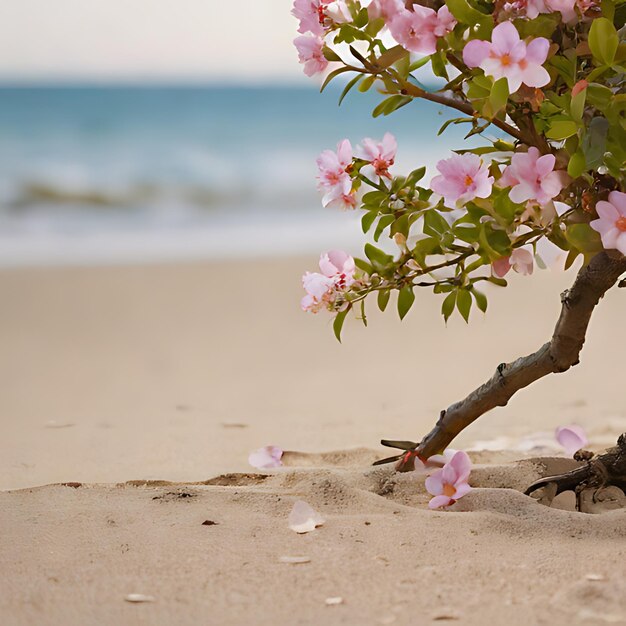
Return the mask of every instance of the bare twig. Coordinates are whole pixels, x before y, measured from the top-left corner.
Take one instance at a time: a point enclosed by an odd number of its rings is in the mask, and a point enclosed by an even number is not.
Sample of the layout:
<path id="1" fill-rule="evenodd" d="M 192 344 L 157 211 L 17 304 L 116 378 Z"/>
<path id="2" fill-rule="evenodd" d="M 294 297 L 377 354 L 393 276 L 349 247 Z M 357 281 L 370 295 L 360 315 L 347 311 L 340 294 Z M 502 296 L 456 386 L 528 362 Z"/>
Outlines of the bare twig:
<path id="1" fill-rule="evenodd" d="M 496 407 L 505 405 L 516 392 L 548 374 L 564 372 L 578 363 L 592 312 L 608 289 L 612 287 L 626 270 L 626 258 L 618 253 L 601 252 L 580 270 L 571 289 L 561 295 L 562 309 L 551 340 L 532 354 L 518 359 L 512 363 L 499 365 L 491 379 L 468 395 L 465 399 L 452 405 L 442 413 L 435 427 L 416 447 L 414 451 L 406 454 L 397 467 L 400 472 L 413 470 L 415 456 L 425 459 L 444 450 L 461 431 L 483 414 Z"/>

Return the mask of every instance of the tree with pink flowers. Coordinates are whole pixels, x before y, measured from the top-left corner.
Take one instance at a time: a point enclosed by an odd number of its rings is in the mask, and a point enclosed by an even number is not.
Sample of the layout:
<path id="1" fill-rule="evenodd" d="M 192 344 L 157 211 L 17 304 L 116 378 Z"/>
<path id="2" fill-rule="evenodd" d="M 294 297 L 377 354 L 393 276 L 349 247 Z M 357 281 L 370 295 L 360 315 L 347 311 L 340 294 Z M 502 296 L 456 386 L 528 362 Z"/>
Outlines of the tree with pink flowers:
<path id="1" fill-rule="evenodd" d="M 506 286 L 509 271 L 527 275 L 561 257 L 565 268 L 580 267 L 570 289 L 561 295 L 562 309 L 551 339 L 532 354 L 498 366 L 495 375 L 465 398 L 442 411 L 433 429 L 420 442 L 382 441 L 403 453 L 384 461 L 397 461 L 397 469 L 404 472 L 444 451 L 457 434 L 484 413 L 506 403 L 516 392 L 548 374 L 562 372 L 577 364 L 592 312 L 607 290 L 626 272 L 626 83 L 625 0 L 373 0 L 295 0 L 293 14 L 300 22 L 295 45 L 307 76 L 323 75 L 322 89 L 340 76 L 348 78 L 340 100 L 351 90 L 377 90 L 382 96 L 372 115 L 386 116 L 418 99 L 429 100 L 460 114 L 444 123 L 441 133 L 451 124 L 466 124 L 469 136 L 483 139 L 478 147 L 460 147 L 436 165 L 438 172 L 428 182 L 425 167 L 395 173 L 396 139 L 388 133 L 379 141 L 367 138 L 354 148 L 346 138 L 317 158 L 323 206 L 362 211 L 362 231 L 374 235 L 359 259 L 337 250 L 322 254 L 318 272 L 304 274 L 302 309 L 314 313 L 324 310 L 334 315 L 334 332 L 339 339 L 344 322 L 351 313 L 366 321 L 365 303 L 372 301 L 384 312 L 395 291 L 398 315 L 403 319 L 414 304 L 416 288 L 431 289 L 440 300 L 444 320 L 457 313 L 468 322 L 473 307 L 485 312 L 488 304 L 480 285 Z M 552 478 L 559 487 L 626 482 L 626 433 L 615 448 L 571 474 Z M 445 474 L 430 481 L 442 503 L 466 477 L 465 459 L 460 456 Z M 442 85 L 434 90 L 424 86 L 414 73 L 427 65 Z M 384 236 L 393 240 L 394 254 L 375 245 Z"/>

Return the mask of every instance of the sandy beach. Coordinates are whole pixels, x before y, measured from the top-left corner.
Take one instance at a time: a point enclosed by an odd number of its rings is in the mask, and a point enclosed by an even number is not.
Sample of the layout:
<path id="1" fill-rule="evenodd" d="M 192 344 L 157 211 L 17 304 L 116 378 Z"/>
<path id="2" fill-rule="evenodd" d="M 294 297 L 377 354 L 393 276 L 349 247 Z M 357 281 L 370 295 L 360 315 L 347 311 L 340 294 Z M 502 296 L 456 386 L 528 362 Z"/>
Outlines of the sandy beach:
<path id="1" fill-rule="evenodd" d="M 614 288 L 595 313 L 580 365 L 566 374 L 539 381 L 504 408 L 482 417 L 454 443 L 459 448 L 479 448 L 499 437 L 511 444 L 506 451 L 473 452 L 472 492 L 447 512 L 429 512 L 422 474 L 393 475 L 391 467 L 371 468 L 372 461 L 389 453 L 376 444 L 381 438 L 418 439 L 430 429 L 439 411 L 488 378 L 498 364 L 534 350 L 548 338 L 560 308 L 559 295 L 574 276 L 541 272 L 530 280 L 514 276 L 512 288 L 491 291 L 488 315 L 474 314 L 469 326 L 457 318 L 444 325 L 438 299 L 425 291 L 404 323 L 371 310 L 367 330 L 355 319 L 345 325 L 343 345 L 335 341 L 327 315 L 309 316 L 299 311 L 300 274 L 317 263 L 314 258 L 114 267 L 1 270 L 0 343 L 0 424 L 0 624 L 419 624 L 445 620 L 465 624 L 626 624 L 626 510 L 591 515 L 547 508 L 520 494 L 526 485 L 547 472 L 551 462 L 515 447 L 523 438 L 573 422 L 586 427 L 594 450 L 613 444 L 626 427 L 626 404 L 619 380 L 618 350 L 626 308 L 626 295 Z M 259 473 L 246 463 L 250 450 L 269 444 L 305 453 L 277 471 Z M 295 500 L 304 499 L 326 517 L 325 525 L 306 535 L 295 535 L 286 520 Z M 155 601 L 134 604 L 124 600 L 131 593 L 148 595 Z M 282 556 L 307 556 L 309 563 L 279 562 Z"/>

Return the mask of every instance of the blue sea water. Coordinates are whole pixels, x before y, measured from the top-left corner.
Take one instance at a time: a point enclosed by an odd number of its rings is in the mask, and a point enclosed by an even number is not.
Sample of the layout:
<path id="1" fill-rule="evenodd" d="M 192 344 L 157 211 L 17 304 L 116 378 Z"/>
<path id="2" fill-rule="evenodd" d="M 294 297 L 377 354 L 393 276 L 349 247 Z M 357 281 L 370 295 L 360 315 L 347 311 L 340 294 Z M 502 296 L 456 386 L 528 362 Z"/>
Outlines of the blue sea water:
<path id="1" fill-rule="evenodd" d="M 339 89 L 331 87 L 321 95 L 315 87 L 166 86 L 74 87 L 0 87 L 0 260 L 1 264 L 141 260 L 291 253 L 339 245 L 351 246 L 358 240 L 357 215 L 322 209 L 315 185 L 315 158 L 321 150 L 333 147 L 346 136 L 356 145 L 365 136 L 380 138 L 387 130 L 398 136 L 399 148 L 396 171 L 403 172 L 426 163 L 430 168 L 461 143 L 465 127 L 454 127 L 438 138 L 437 130 L 447 118 L 437 105 L 415 101 L 389 117 L 372 118 L 370 113 L 382 96 L 376 93 L 351 93 L 338 108 Z"/>

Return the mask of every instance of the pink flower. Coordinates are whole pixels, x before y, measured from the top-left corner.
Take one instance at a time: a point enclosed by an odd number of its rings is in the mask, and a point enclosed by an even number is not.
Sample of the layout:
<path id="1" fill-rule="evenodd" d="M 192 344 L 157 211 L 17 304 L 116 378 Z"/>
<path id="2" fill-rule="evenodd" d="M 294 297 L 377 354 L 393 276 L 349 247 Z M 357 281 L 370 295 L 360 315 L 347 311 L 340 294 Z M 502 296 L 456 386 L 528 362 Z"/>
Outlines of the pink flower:
<path id="1" fill-rule="evenodd" d="M 555 156 L 551 154 L 541 156 L 538 148 L 532 147 L 525 153 L 517 153 L 512 156 L 511 163 L 504 171 L 497 184 L 502 187 L 512 187 L 509 197 L 514 203 L 522 203 L 533 199 L 540 205 L 546 205 L 559 194 L 568 180 L 567 174 L 562 171 L 554 171 L 555 161 Z"/>
<path id="2" fill-rule="evenodd" d="M 456 20 L 445 4 L 437 11 L 437 23 L 433 33 L 439 37 L 444 36 L 453 30 L 457 23 Z"/>
<path id="3" fill-rule="evenodd" d="M 534 260 L 533 255 L 530 251 L 523 248 L 516 248 L 509 257 L 503 257 L 493 262 L 492 265 L 493 274 L 498 277 L 503 278 L 509 272 L 511 268 L 516 272 L 525 275 L 532 275 L 534 268 Z"/>
<path id="4" fill-rule="evenodd" d="M 383 18 L 387 22 L 391 20 L 396 14 L 405 10 L 405 6 L 403 0 L 373 0 L 368 7 L 368 16 L 371 21 L 379 18 Z"/>
<path id="5" fill-rule="evenodd" d="M 301 302 L 301 308 L 306 312 L 316 313 L 323 308 L 331 309 L 337 294 L 349 288 L 355 281 L 354 277 L 356 270 L 354 259 L 344 251 L 332 250 L 321 254 L 319 262 L 320 273 L 314 273 L 306 272 L 302 278 L 302 283 L 306 293 Z"/>
<path id="6" fill-rule="evenodd" d="M 324 71 L 328 67 L 328 62 L 323 53 L 323 41 L 319 36 L 309 35 L 303 35 L 296 38 L 293 42 L 297 49 L 300 63 L 304 64 L 304 73 L 309 77 Z"/>
<path id="7" fill-rule="evenodd" d="M 596 205 L 596 212 L 600 215 L 598 219 L 592 221 L 590 224 L 593 229 L 600 233 L 602 242 L 605 249 L 618 249 L 622 254 L 626 255 L 626 193 L 616 191 L 612 191 L 608 197 L 608 201 L 599 201 Z"/>
<path id="8" fill-rule="evenodd" d="M 397 148 L 397 143 L 395 137 L 390 133 L 385 133 L 382 141 L 378 142 L 372 139 L 368 138 L 363 139 L 362 146 L 357 147 L 357 156 L 371 164 L 373 171 L 372 175 L 368 176 L 376 183 L 380 177 L 392 178 L 388 170 L 394 164 Z"/>
<path id="9" fill-rule="evenodd" d="M 526 15 L 529 19 L 535 19 L 540 14 L 550 12 L 546 5 L 545 0 L 514 0 L 516 1 L 504 5 L 505 12 L 506 11 L 512 10 Z"/>
<path id="10" fill-rule="evenodd" d="M 552 12 L 560 12 L 563 22 L 570 24 L 580 20 L 576 11 L 576 0 L 546 0 L 547 7 Z"/>
<path id="11" fill-rule="evenodd" d="M 542 87 L 549 83 L 551 77 L 542 65 L 546 60 L 550 45 L 546 38 L 540 37 L 531 40 L 528 44 L 520 40 L 519 34 L 512 22 L 503 22 L 494 28 L 491 42 L 479 40 L 472 40 L 465 45 L 463 52 L 463 59 L 468 67 L 479 67 L 489 76 L 497 80 L 504 77 L 507 79 L 510 93 L 515 93 L 520 87 L 522 83 L 530 87 Z"/>
<path id="12" fill-rule="evenodd" d="M 291 12 L 296 18 L 300 20 L 298 31 L 303 34 L 310 32 L 315 36 L 323 36 L 327 29 L 333 25 L 352 21 L 352 17 L 348 8 L 344 0 L 294 0 L 293 8 Z"/>
<path id="13" fill-rule="evenodd" d="M 420 5 L 413 5 L 413 11 L 404 10 L 393 16 L 388 25 L 391 34 L 396 41 L 409 51 L 429 55 L 436 52 L 437 37 L 434 32 L 438 25 L 437 15 L 434 10 Z"/>
<path id="14" fill-rule="evenodd" d="M 468 455 L 463 451 L 457 451 L 451 459 L 446 463 L 442 469 L 436 471 L 426 478 L 425 485 L 428 492 L 434 496 L 429 503 L 429 508 L 433 509 L 445 507 L 452 505 L 459 499 L 472 490 L 468 483 L 468 479 L 471 471 L 471 462 Z"/>
<path id="15" fill-rule="evenodd" d="M 589 8 L 596 6 L 596 0 L 515 0 L 504 5 L 505 12 L 513 11 L 518 14 L 524 15 L 530 19 L 535 19 L 539 14 L 543 14 L 555 12 L 560 12 L 563 22 L 570 24 L 579 20 L 580 18 L 576 10 L 577 7 L 583 16 Z"/>
<path id="16" fill-rule="evenodd" d="M 320 0 L 294 0 L 293 7 L 291 12 L 300 22 L 298 32 L 303 34 L 310 32 L 315 35 L 323 35 L 325 30 L 323 24 L 323 9 L 325 3 Z"/>
<path id="17" fill-rule="evenodd" d="M 568 455 L 572 456 L 578 451 L 587 446 L 589 442 L 586 434 L 583 428 L 577 425 L 570 425 L 568 426 L 558 427 L 555 432 L 555 436 L 559 444 L 564 448 Z"/>
<path id="18" fill-rule="evenodd" d="M 279 447 L 270 445 L 251 452 L 248 459 L 250 465 L 259 469 L 268 469 L 282 466 L 281 458 L 283 454 L 283 450 Z"/>
<path id="19" fill-rule="evenodd" d="M 436 166 L 441 175 L 434 177 L 431 182 L 430 187 L 434 192 L 444 197 L 445 203 L 449 208 L 456 208 L 456 203 L 464 203 L 477 197 L 482 198 L 488 197 L 491 193 L 494 179 L 489 174 L 488 168 L 477 155 L 467 153 L 462 155 L 455 154 L 448 159 L 439 161 Z"/>
<path id="20" fill-rule="evenodd" d="M 356 204 L 356 198 L 352 190 L 352 180 L 348 171 L 352 164 L 352 147 L 348 139 L 344 139 L 338 143 L 336 152 L 327 149 L 321 153 L 316 161 L 318 168 L 318 188 L 325 193 L 322 199 L 323 206 L 342 206 L 346 208 L 353 208 Z"/>
<path id="21" fill-rule="evenodd" d="M 325 201 L 323 205 L 328 208 L 344 210 L 351 210 L 356 208 L 357 202 L 356 192 L 344 193 L 336 189 L 325 195 Z"/>
<path id="22" fill-rule="evenodd" d="M 321 254 L 319 264 L 320 269 L 323 275 L 334 280 L 336 285 L 341 288 L 345 288 L 351 286 L 354 282 L 354 275 L 356 270 L 356 266 L 353 258 L 345 252 L 340 250 L 332 250 Z"/>
<path id="23" fill-rule="evenodd" d="M 352 18 L 349 8 L 344 0 L 334 0 L 327 4 L 324 10 L 324 14 L 326 18 L 325 23 L 336 24 L 341 24 L 351 22 Z"/>

